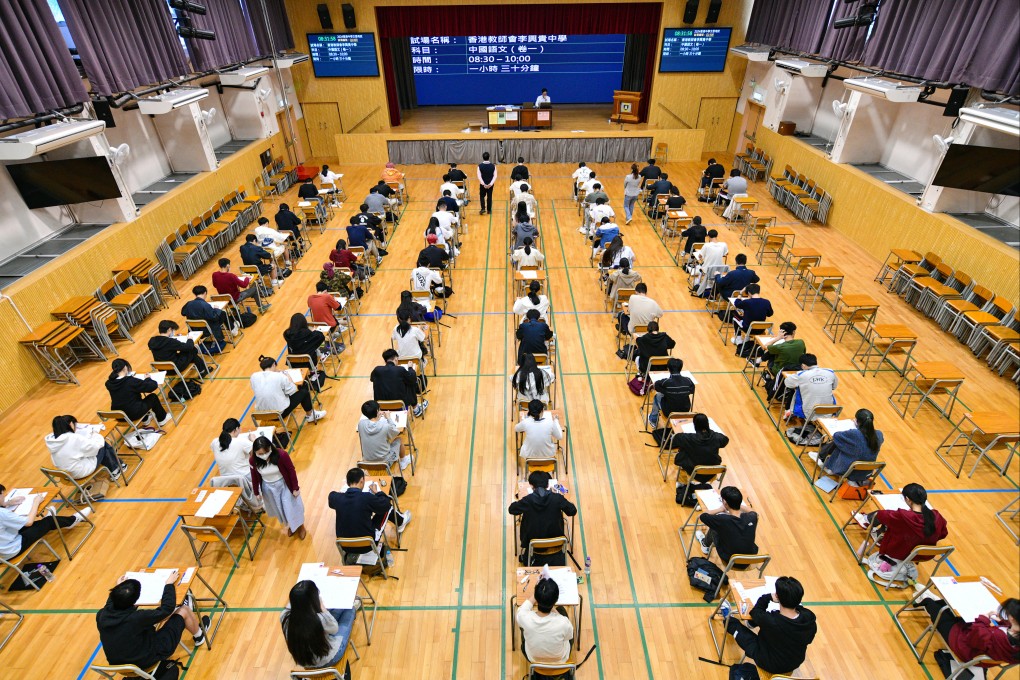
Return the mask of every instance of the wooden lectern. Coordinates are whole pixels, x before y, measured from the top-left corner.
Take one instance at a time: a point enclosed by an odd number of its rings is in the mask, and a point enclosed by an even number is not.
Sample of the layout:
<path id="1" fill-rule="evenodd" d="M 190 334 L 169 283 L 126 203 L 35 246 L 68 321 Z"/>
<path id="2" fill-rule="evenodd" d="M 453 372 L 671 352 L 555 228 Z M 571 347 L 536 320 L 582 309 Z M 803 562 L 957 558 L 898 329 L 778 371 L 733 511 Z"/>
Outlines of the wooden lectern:
<path id="1" fill-rule="evenodd" d="M 618 90 L 614 92 L 612 121 L 619 123 L 640 123 L 639 115 L 642 93 L 633 91 L 622 91 Z"/>

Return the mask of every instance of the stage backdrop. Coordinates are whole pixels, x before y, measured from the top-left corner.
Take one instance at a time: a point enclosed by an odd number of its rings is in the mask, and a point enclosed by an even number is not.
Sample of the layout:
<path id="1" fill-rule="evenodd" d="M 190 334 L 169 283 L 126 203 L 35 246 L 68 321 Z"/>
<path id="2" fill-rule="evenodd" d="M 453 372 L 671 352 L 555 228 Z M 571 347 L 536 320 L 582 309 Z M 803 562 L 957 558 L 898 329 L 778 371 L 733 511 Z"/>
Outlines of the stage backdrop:
<path id="1" fill-rule="evenodd" d="M 530 37 L 569 36 L 618 34 L 628 36 L 623 63 L 642 64 L 645 69 L 624 68 L 622 89 L 636 88 L 643 92 L 641 120 L 647 119 L 656 59 L 662 5 L 658 3 L 586 3 L 580 4 L 527 5 L 377 6 L 376 15 L 382 60 L 387 90 L 391 125 L 399 125 L 401 101 L 406 107 L 413 106 L 414 84 L 406 82 L 414 71 L 414 57 L 423 55 L 410 53 L 411 38 L 418 38 L 417 45 L 424 37 L 481 36 L 498 38 L 513 33 L 531 45 Z M 487 103 L 520 103 L 527 98 L 519 97 L 509 101 L 492 101 Z M 583 82 L 585 75 L 579 74 L 577 78 Z M 632 39 L 648 35 L 648 39 Z"/>

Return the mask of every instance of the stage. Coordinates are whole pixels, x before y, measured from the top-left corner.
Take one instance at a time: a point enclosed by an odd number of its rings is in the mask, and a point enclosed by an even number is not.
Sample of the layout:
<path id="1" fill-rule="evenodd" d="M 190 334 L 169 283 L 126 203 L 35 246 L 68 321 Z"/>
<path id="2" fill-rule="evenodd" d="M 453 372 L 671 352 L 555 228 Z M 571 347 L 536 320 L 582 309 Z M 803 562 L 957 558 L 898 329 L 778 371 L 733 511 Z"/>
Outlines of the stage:
<path id="1" fill-rule="evenodd" d="M 336 136 L 339 163 L 384 163 L 389 160 L 403 165 L 449 163 L 478 163 L 483 151 L 488 151 L 497 162 L 513 162 L 519 154 L 531 162 L 613 162 L 646 160 L 659 143 L 667 144 L 669 161 L 701 160 L 705 131 L 700 129 L 664 129 L 645 124 L 609 123 L 612 104 L 576 105 L 553 106 L 553 128 L 536 130 L 496 129 L 486 132 L 480 131 L 478 125 L 486 120 L 486 106 L 423 107 L 402 112 L 402 124 L 387 131 L 360 134 L 356 132 Z"/>

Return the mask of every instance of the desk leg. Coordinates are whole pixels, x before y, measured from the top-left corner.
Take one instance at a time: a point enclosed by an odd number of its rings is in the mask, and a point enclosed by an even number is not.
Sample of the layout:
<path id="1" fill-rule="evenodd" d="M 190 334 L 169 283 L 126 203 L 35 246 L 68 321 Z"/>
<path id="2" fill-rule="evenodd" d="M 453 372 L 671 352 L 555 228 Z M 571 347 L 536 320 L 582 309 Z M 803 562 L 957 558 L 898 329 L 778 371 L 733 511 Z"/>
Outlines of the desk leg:
<path id="1" fill-rule="evenodd" d="M 0 617 L 6 616 L 9 614 L 16 617 L 16 621 L 10 632 L 0 642 L 0 650 L 2 650 L 23 622 L 25 615 L 15 610 L 6 604 L 7 603 L 0 602 L 0 608 L 5 611 L 0 612 Z"/>
<path id="2" fill-rule="evenodd" d="M 727 602 L 732 590 L 731 586 L 727 585 L 727 589 L 721 596 L 718 604 L 708 618 L 708 625 L 717 654 L 718 662 L 722 660 L 726 644 L 727 635 L 726 630 L 730 615 L 722 616 L 723 630 L 721 640 L 717 637 L 713 623 L 717 616 L 721 615 L 722 604 Z"/>
<path id="3" fill-rule="evenodd" d="M 193 592 L 193 588 L 189 586 L 189 592 L 191 592 L 197 605 L 200 603 L 211 603 L 210 613 L 213 613 L 218 604 L 222 609 L 214 626 L 206 632 L 206 638 L 205 642 L 207 649 L 211 650 L 213 640 L 214 640 L 225 615 L 229 609 L 227 602 L 219 595 L 201 575 L 197 570 L 194 573 L 194 578 L 198 580 L 212 596 L 211 598 L 200 598 Z M 196 606 L 196 615 L 202 617 L 198 606 Z"/>
<path id="4" fill-rule="evenodd" d="M 378 605 L 376 600 L 370 591 L 364 578 L 359 578 L 360 586 L 364 591 L 365 595 L 362 599 L 362 614 L 366 627 L 367 642 L 370 647 Z M 372 609 L 371 624 L 367 623 L 364 605 L 365 601 L 371 603 Z"/>

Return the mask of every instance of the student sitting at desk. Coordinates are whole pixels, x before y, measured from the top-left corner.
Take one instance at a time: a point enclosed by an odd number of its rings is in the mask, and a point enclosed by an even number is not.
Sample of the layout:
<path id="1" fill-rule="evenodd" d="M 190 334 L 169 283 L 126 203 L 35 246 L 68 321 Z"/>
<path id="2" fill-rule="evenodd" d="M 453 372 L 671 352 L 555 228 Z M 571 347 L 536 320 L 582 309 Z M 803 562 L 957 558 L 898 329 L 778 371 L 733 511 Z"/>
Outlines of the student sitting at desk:
<path id="1" fill-rule="evenodd" d="M 513 309 L 514 314 L 524 317 L 529 309 L 537 309 L 542 318 L 546 319 L 550 307 L 550 303 L 548 297 L 540 294 L 541 288 L 541 282 L 534 280 L 529 283 L 528 292 L 525 296 L 517 299 L 514 304 Z"/>
<path id="2" fill-rule="evenodd" d="M 524 193 L 526 193 L 531 189 L 528 185 L 529 179 L 528 177 L 520 177 L 512 181 L 509 187 L 511 204 L 515 204 L 515 202 L 519 200 L 519 196 Z M 521 188 L 523 187 L 529 187 L 527 188 Z"/>
<path id="3" fill-rule="evenodd" d="M 633 263 L 636 258 L 634 252 L 629 246 L 625 245 L 622 236 L 617 235 L 609 243 L 606 247 L 602 255 L 600 262 L 600 266 L 604 269 L 614 269 L 619 268 L 624 260 Z"/>
<path id="4" fill-rule="evenodd" d="M 725 300 L 744 290 L 748 284 L 760 282 L 760 278 L 755 272 L 747 267 L 747 256 L 743 253 L 738 253 L 735 258 L 736 267 L 724 275 L 716 274 L 716 294 L 719 299 Z M 719 312 L 721 318 L 724 312 Z"/>
<path id="5" fill-rule="evenodd" d="M 364 281 L 368 276 L 370 272 L 370 268 L 358 263 L 358 256 L 352 251 L 348 247 L 346 240 L 342 239 L 338 239 L 333 250 L 329 253 L 329 260 L 337 267 L 350 270 L 355 273 L 356 277 L 360 280 Z"/>
<path id="6" fill-rule="evenodd" d="M 427 245 L 419 253 L 417 260 L 418 266 L 424 265 L 431 268 L 442 269 L 446 269 L 451 256 L 448 251 L 437 246 L 438 238 L 437 234 L 427 234 L 426 239 Z"/>
<path id="7" fill-rule="evenodd" d="M 283 257 L 288 268 L 291 264 L 287 251 L 287 244 L 290 240 L 290 255 L 296 257 L 300 255 L 300 246 L 298 242 L 290 239 L 289 235 L 270 227 L 268 218 L 260 217 L 253 233 L 256 237 L 259 245 L 272 253 L 275 258 Z"/>
<path id="8" fill-rule="evenodd" d="M 579 189 L 584 182 L 588 180 L 591 169 L 587 167 L 586 162 L 579 162 L 578 167 L 571 175 L 572 179 L 573 195 L 576 203 Z"/>
<path id="9" fill-rule="evenodd" d="M 438 221 L 447 239 L 454 243 L 454 245 L 459 245 L 456 241 L 456 227 L 460 224 L 459 216 L 456 210 L 450 207 L 452 203 L 456 209 L 456 202 L 448 196 L 446 196 L 437 200 L 436 211 L 430 216 Z"/>
<path id="10" fill-rule="evenodd" d="M 336 666 L 344 657 L 351 635 L 356 615 L 355 609 L 327 609 L 315 583 L 310 580 L 302 580 L 291 588 L 288 602 L 280 617 L 283 634 L 289 651 L 297 664 L 307 669 L 316 669 Z"/>
<path id="11" fill-rule="evenodd" d="M 298 188 L 298 197 L 306 201 L 319 200 L 318 188 L 314 184 L 313 177 L 307 177 Z"/>
<path id="12" fill-rule="evenodd" d="M 249 462 L 254 441 L 261 435 L 256 431 L 242 432 L 239 420 L 229 417 L 222 425 L 221 433 L 211 442 L 210 447 L 213 453 L 219 476 L 238 476 L 243 477 L 250 475 Z"/>
<path id="13" fill-rule="evenodd" d="M 311 320 L 316 323 L 329 325 L 331 332 L 337 328 L 338 324 L 334 311 L 340 309 L 340 304 L 337 300 L 328 290 L 328 284 L 321 279 L 316 285 L 316 292 L 310 295 L 306 301 L 310 312 Z"/>
<path id="14" fill-rule="evenodd" d="M 300 242 L 302 238 L 302 234 L 300 228 L 301 220 L 295 213 L 291 211 L 289 205 L 285 203 L 280 203 L 278 211 L 274 217 L 278 230 L 282 231 L 286 231 L 291 233 L 295 244 Z"/>
<path id="15" fill-rule="evenodd" d="M 714 179 L 722 179 L 725 175 L 725 170 L 724 166 L 718 163 L 715 158 L 710 158 L 704 171 L 700 183 L 700 187 L 705 188 L 709 187 Z M 707 198 L 699 197 L 699 200 L 707 202 Z"/>
<path id="16" fill-rule="evenodd" d="M 766 390 L 770 400 L 778 389 L 779 377 L 784 370 L 798 370 L 801 356 L 807 352 L 805 342 L 795 337 L 797 326 L 791 320 L 780 323 L 778 335 L 766 348 L 768 356 L 767 371 L 773 377 L 766 382 Z M 755 363 L 760 363 L 760 358 L 754 358 Z"/>
<path id="17" fill-rule="evenodd" d="M 883 433 L 875 429 L 873 413 L 866 409 L 859 409 L 855 414 L 856 427 L 835 433 L 831 442 L 822 446 L 818 453 L 818 463 L 823 466 L 825 473 L 831 476 L 839 477 L 846 473 L 854 462 L 861 461 L 870 462 L 876 460 L 884 439 Z M 855 472 L 849 478 L 849 483 L 862 483 L 868 475 L 867 472 Z"/>
<path id="18" fill-rule="evenodd" d="M 416 372 L 412 369 L 406 368 L 395 363 L 400 354 L 393 348 L 385 350 L 382 354 L 384 365 L 375 367 L 370 374 L 370 380 L 373 385 L 373 392 L 375 401 L 402 401 L 408 409 L 413 409 L 414 417 L 421 417 L 429 404 L 429 400 L 423 400 L 418 404 L 418 380 Z"/>
<path id="19" fill-rule="evenodd" d="M 646 166 L 640 170 L 640 176 L 646 180 L 656 181 L 662 174 L 661 168 L 656 163 L 656 159 L 652 158 L 647 161 Z"/>
<path id="20" fill-rule="evenodd" d="M 537 470 L 528 475 L 528 483 L 532 488 L 532 492 L 511 503 L 508 509 L 509 514 L 521 517 L 520 535 L 521 549 L 519 560 L 523 565 L 526 561 L 528 547 L 531 540 L 553 538 L 564 536 L 564 515 L 571 517 L 576 515 L 578 509 L 560 493 L 549 490 L 550 476 L 548 472 Z M 540 566 L 546 564 L 553 566 L 564 566 L 566 556 L 561 552 L 554 555 L 536 555 L 533 564 L 528 566 Z"/>
<path id="21" fill-rule="evenodd" d="M 742 177 L 739 169 L 732 169 L 729 178 L 724 182 L 717 198 L 716 203 L 720 205 L 727 205 L 734 197 L 747 195 L 748 184 L 746 179 Z"/>
<path id="22" fill-rule="evenodd" d="M 522 241 L 522 246 L 513 250 L 511 257 L 513 263 L 519 268 L 523 266 L 527 266 L 532 267 L 541 266 L 544 261 L 545 257 L 533 244 L 533 239 L 530 237 L 525 237 Z"/>
<path id="23" fill-rule="evenodd" d="M 538 365 L 533 354 L 528 353 L 520 356 L 518 368 L 511 378 L 511 384 L 517 395 L 519 401 L 538 399 L 544 403 L 549 403 L 549 388 L 555 378 L 553 373 Z"/>
<path id="24" fill-rule="evenodd" d="M 528 168 L 525 164 L 523 157 L 518 157 L 516 165 L 511 170 L 510 178 L 512 181 L 527 180 L 530 175 Z M 545 100 L 549 100 L 547 96 Z M 538 100 L 541 101 L 541 96 Z"/>
<path id="25" fill-rule="evenodd" d="M 282 285 L 282 279 L 275 263 L 274 255 L 258 244 L 258 236 L 252 233 L 246 235 L 244 244 L 240 246 L 239 251 L 244 266 L 256 266 L 262 276 L 270 275 L 272 286 Z M 283 256 L 283 249 L 281 245 L 279 255 Z M 289 276 L 289 270 L 283 274 Z"/>
<path id="26" fill-rule="evenodd" d="M 938 618 L 937 631 L 948 644 L 954 654 L 963 664 L 985 654 L 998 664 L 1020 662 L 1020 600 L 1013 598 L 1006 599 L 997 612 L 977 617 L 973 623 L 966 622 L 950 610 L 939 616 L 939 612 L 949 606 L 945 601 L 931 597 L 920 602 L 933 622 Z M 949 654 L 942 649 L 934 653 L 939 666 L 948 677 L 947 669 L 951 668 Z"/>
<path id="27" fill-rule="evenodd" d="M 726 435 L 711 429 L 708 416 L 702 413 L 696 413 L 693 418 L 694 433 L 680 433 L 674 439 L 674 446 L 678 449 L 673 461 L 682 471 L 679 484 L 684 485 L 689 479 L 694 467 L 719 465 L 723 462 L 719 451 L 728 445 L 729 440 Z M 697 483 L 703 483 L 709 481 L 709 477 L 700 476 L 690 481 Z"/>
<path id="28" fill-rule="evenodd" d="M 618 225 L 608 216 L 602 216 L 592 232 L 593 250 L 593 257 L 599 249 L 605 249 L 612 240 L 619 236 L 620 230 Z"/>
<path id="29" fill-rule="evenodd" d="M 430 268 L 423 263 L 419 263 L 419 266 L 412 270 L 410 278 L 412 289 L 416 292 L 428 291 L 433 297 L 448 297 L 454 293 L 451 288 L 444 286 L 444 280 L 443 275 L 439 272 Z"/>
<path id="30" fill-rule="evenodd" d="M 469 198 L 467 194 L 468 187 L 466 174 L 463 170 L 459 169 L 457 163 L 450 163 L 448 174 L 450 183 L 460 182 L 463 183 L 463 188 L 458 187 L 458 191 L 454 192 L 454 196 L 463 200 L 464 204 L 469 203 Z M 446 179 L 444 175 L 444 180 Z"/>
<path id="31" fill-rule="evenodd" d="M 722 502 L 721 506 L 709 512 L 703 512 L 698 520 L 708 528 L 707 535 L 697 530 L 696 537 L 703 553 L 707 556 L 714 545 L 723 564 L 728 564 L 732 555 L 755 555 L 759 552 L 755 540 L 758 516 L 743 500 L 743 495 L 735 486 L 725 486 L 719 492 Z"/>
<path id="32" fill-rule="evenodd" d="M 669 195 L 674 185 L 669 181 L 667 173 L 662 173 L 659 178 L 650 185 L 648 198 L 647 202 L 649 207 L 652 211 L 652 219 L 658 218 L 658 195 Z"/>
<path id="33" fill-rule="evenodd" d="M 213 307 L 208 301 L 208 290 L 205 286 L 199 285 L 192 288 L 194 299 L 185 303 L 181 310 L 182 315 L 187 319 L 206 321 L 211 329 L 213 337 L 208 344 L 212 345 L 215 353 L 223 350 L 225 342 L 224 329 L 229 326 L 231 336 L 236 336 L 239 331 L 239 326 L 236 320 L 230 321 L 226 311 Z"/>
<path id="34" fill-rule="evenodd" d="M 136 377 L 130 364 L 125 359 L 117 358 L 111 364 L 111 372 L 105 384 L 111 398 L 111 410 L 124 412 L 133 421 L 137 421 L 145 416 L 147 420 L 154 416 L 160 428 L 167 424 L 171 419 L 171 415 L 164 409 L 161 398 L 157 394 L 159 387 L 155 380 L 147 376 L 143 379 Z"/>
<path id="35" fill-rule="evenodd" d="M 666 210 L 683 210 L 687 200 L 680 194 L 678 189 L 674 184 L 669 191 L 669 195 L 666 202 Z"/>
<path id="36" fill-rule="evenodd" d="M 286 344 L 288 353 L 292 355 L 305 355 L 310 356 L 313 364 L 318 363 L 319 357 L 329 354 L 329 346 L 323 347 L 326 340 L 325 334 L 317 330 L 312 330 L 309 326 L 307 317 L 299 312 L 295 312 L 291 317 L 288 328 L 282 333 Z M 308 376 L 310 381 L 315 379 L 314 372 Z"/>
<path id="37" fill-rule="evenodd" d="M 374 188 L 379 195 L 382 196 L 388 207 L 388 212 L 392 212 L 401 202 L 397 191 L 392 188 L 385 179 L 381 179 Z M 399 185 L 401 191 L 404 191 L 404 184 Z M 386 219 L 392 219 L 389 215 Z"/>
<path id="38" fill-rule="evenodd" d="M 368 207 L 368 211 L 373 214 L 378 215 L 385 214 L 393 205 L 390 200 L 379 191 L 379 187 L 374 186 L 369 189 L 369 193 L 364 199 L 364 204 Z"/>
<path id="39" fill-rule="evenodd" d="M 288 537 L 297 535 L 300 540 L 304 540 L 307 534 L 304 524 L 305 510 L 294 465 L 287 452 L 276 446 L 266 437 L 260 436 L 253 441 L 252 454 L 249 461 L 253 490 L 256 496 L 262 499 L 267 514 L 288 527 Z"/>
<path id="40" fill-rule="evenodd" d="M 646 333 L 634 341 L 638 352 L 636 360 L 639 375 L 644 375 L 650 358 L 668 356 L 677 343 L 668 334 L 659 330 L 659 325 L 657 321 L 653 321 L 648 324 Z"/>
<path id="41" fill-rule="evenodd" d="M 758 668 L 773 674 L 790 674 L 804 663 L 808 646 L 813 640 L 817 632 L 816 618 L 813 612 L 801 605 L 804 593 L 802 585 L 793 577 L 781 576 L 776 581 L 774 594 L 762 594 L 750 612 L 750 625 L 759 628 L 755 633 L 732 616 L 727 625 L 728 632 L 733 635 L 737 643 Z M 769 605 L 778 603 L 779 611 L 768 611 Z"/>
<path id="42" fill-rule="evenodd" d="M 79 425 L 75 417 L 71 415 L 57 415 L 52 420 L 52 434 L 47 434 L 44 441 L 49 451 L 54 466 L 66 472 L 77 480 L 92 474 L 101 465 L 107 468 L 112 480 L 117 480 L 127 466 L 119 461 L 112 446 L 108 444 L 103 436 L 89 425 Z"/>
<path id="43" fill-rule="evenodd" d="M 399 356 L 403 358 L 414 358 L 419 359 L 420 363 L 424 364 L 425 358 L 424 344 L 426 339 L 424 332 L 418 326 L 412 326 L 408 316 L 398 314 L 398 322 L 391 335 L 391 339 Z"/>
<path id="44" fill-rule="evenodd" d="M 324 284 L 324 290 L 330 293 L 336 293 L 346 297 L 353 297 L 354 291 L 352 287 L 352 278 L 346 271 L 336 268 L 333 262 L 325 262 L 320 275 L 319 283 Z"/>
<path id="45" fill-rule="evenodd" d="M 72 527 L 86 520 L 92 513 L 91 508 L 86 507 L 73 515 L 65 516 L 50 513 L 48 508 L 40 512 L 40 505 L 44 495 L 35 495 L 24 516 L 13 511 L 26 499 L 19 496 L 4 501 L 7 488 L 0 484 L 0 558 L 12 559 L 50 532 L 56 530 L 58 526 L 63 529 Z"/>
<path id="46" fill-rule="evenodd" d="M 395 162 L 387 162 L 380 176 L 380 181 L 384 184 L 391 182 L 397 183 L 402 191 L 405 187 L 404 186 L 405 173 L 396 168 Z"/>
<path id="47" fill-rule="evenodd" d="M 527 311 L 524 320 L 516 330 L 516 337 L 519 341 L 518 348 L 518 362 L 526 354 L 544 354 L 548 352 L 547 342 L 555 336 L 544 319 L 541 318 L 539 310 L 532 308 Z"/>
<path id="48" fill-rule="evenodd" d="M 792 408 L 792 415 L 810 422 L 814 417 L 815 408 L 820 405 L 828 405 L 835 404 L 834 391 L 838 386 L 838 377 L 832 369 L 818 367 L 816 355 L 810 354 L 804 354 L 799 358 L 801 370 L 786 377 L 784 383 L 787 388 L 795 391 Z M 801 436 L 808 435 L 807 428 Z"/>
<path id="49" fill-rule="evenodd" d="M 604 190 L 601 183 L 593 179 L 584 185 L 588 186 L 590 182 L 590 187 L 587 191 L 584 201 L 586 208 L 590 212 L 591 208 L 598 204 L 599 199 L 602 199 L 608 203 L 608 196 Z"/>
<path id="50" fill-rule="evenodd" d="M 455 185 L 449 184 L 444 184 L 443 187 L 454 187 L 442 189 L 441 197 L 438 200 L 446 205 L 450 212 L 457 216 L 458 221 L 459 223 L 459 215 L 461 204 L 459 200 L 455 198 L 456 193 L 456 189 Z"/>
<path id="51" fill-rule="evenodd" d="M 369 263 L 374 262 L 376 267 L 381 266 L 383 256 L 374 233 L 367 218 L 362 215 L 355 215 L 350 218 L 350 226 L 346 227 L 348 243 L 352 246 L 363 248 Z M 367 205 L 362 204 L 362 209 L 367 211 Z"/>
<path id="52" fill-rule="evenodd" d="M 733 319 L 734 335 L 731 341 L 738 346 L 737 353 L 743 354 L 741 346 L 747 339 L 745 332 L 753 323 L 765 321 L 772 316 L 774 312 L 769 300 L 762 298 L 760 285 L 756 283 L 749 283 L 745 290 L 749 297 L 736 299 L 733 304 L 735 309 Z"/>
<path id="53" fill-rule="evenodd" d="M 254 395 L 254 410 L 279 412 L 284 420 L 300 405 L 306 413 L 306 422 L 313 422 L 324 417 L 326 410 L 315 411 L 306 380 L 299 388 L 288 375 L 278 369 L 276 360 L 271 357 L 259 356 L 260 371 L 251 375 L 250 382 Z"/>
<path id="54" fill-rule="evenodd" d="M 419 323 L 425 321 L 426 307 L 417 302 L 410 291 L 402 291 L 400 295 L 401 300 L 397 308 L 395 313 L 398 318 L 401 316 L 407 316 L 412 323 Z"/>
<path id="55" fill-rule="evenodd" d="M 172 362 L 182 374 L 193 364 L 203 377 L 208 371 L 206 364 L 194 342 L 186 336 L 175 336 L 180 326 L 174 321 L 165 319 L 158 322 L 158 335 L 152 337 L 148 340 L 147 344 L 155 362 Z"/>
<path id="56" fill-rule="evenodd" d="M 702 223 L 702 217 L 699 215 L 692 218 L 691 226 L 680 233 L 680 237 L 687 239 L 684 246 L 684 252 L 690 256 L 695 244 L 700 243 L 705 243 L 707 233 L 707 229 Z"/>
<path id="57" fill-rule="evenodd" d="M 602 224 L 605 217 L 609 217 L 611 221 L 615 218 L 615 211 L 609 204 L 607 198 L 597 197 L 588 212 L 589 216 L 589 223 L 597 226 Z"/>
<path id="58" fill-rule="evenodd" d="M 531 238 L 533 242 L 539 236 L 539 232 L 536 226 L 530 221 L 530 217 L 525 203 L 519 201 L 517 211 L 515 215 L 515 223 L 512 234 L 514 242 L 513 248 L 516 249 L 522 247 L 524 238 Z"/>
<path id="59" fill-rule="evenodd" d="M 369 462 L 382 462 L 391 465 L 398 462 L 401 470 L 405 469 L 411 462 L 411 455 L 400 457 L 402 443 L 400 435 L 400 430 L 394 422 L 381 412 L 378 401 L 370 400 L 363 403 L 361 407 L 361 417 L 358 422 L 357 427 L 361 447 L 362 459 Z"/>
<path id="60" fill-rule="evenodd" d="M 528 403 L 527 415 L 513 427 L 516 433 L 523 433 L 523 440 L 519 455 L 523 458 L 550 458 L 555 456 L 557 447 L 556 441 L 562 440 L 564 435 L 557 416 L 549 413 L 545 413 L 545 403 L 535 398 Z"/>
<path id="61" fill-rule="evenodd" d="M 908 507 L 894 510 L 880 510 L 869 517 L 871 535 L 877 536 L 877 550 L 866 559 L 870 577 L 886 583 L 911 552 L 920 545 L 935 545 L 948 535 L 947 522 L 939 512 L 927 506 L 928 495 L 924 487 L 916 483 L 910 483 L 903 487 L 901 493 Z M 894 583 L 905 586 L 908 581 L 917 581 L 919 571 L 914 563 L 904 564 Z"/>
<path id="62" fill-rule="evenodd" d="M 458 200 L 463 194 L 463 190 L 453 183 L 453 179 L 451 174 L 449 172 L 443 175 L 443 183 L 440 185 L 439 192 L 441 196 L 446 196 L 446 192 L 449 191 L 451 196 L 459 206 L 463 205 L 463 201 Z"/>
<path id="63" fill-rule="evenodd" d="M 695 390 L 695 383 L 689 378 L 682 374 L 684 363 L 680 358 L 672 358 L 667 361 L 666 367 L 669 373 L 668 377 L 655 382 L 654 386 L 656 393 L 652 402 L 652 407 L 648 419 L 648 425 L 654 429 L 658 427 L 658 417 L 660 412 L 668 417 L 672 413 L 688 413 L 691 408 L 691 398 Z"/>
<path id="64" fill-rule="evenodd" d="M 535 586 L 533 595 L 518 607 L 514 620 L 521 629 L 522 637 L 521 650 L 527 660 L 532 663 L 561 664 L 569 660 L 574 634 L 573 626 L 562 607 L 555 606 L 559 598 L 559 586 L 550 578 L 540 579 Z"/>
<path id="65" fill-rule="evenodd" d="M 346 538 L 375 537 L 377 532 L 383 529 L 383 517 L 389 513 L 389 518 L 401 533 L 405 530 L 412 518 L 411 511 L 397 512 L 393 506 L 391 497 L 374 482 L 366 490 L 366 475 L 362 469 L 355 467 L 346 472 L 346 487 L 340 491 L 331 491 L 328 496 L 328 506 L 336 512 L 335 533 L 337 538 Z M 370 551 L 370 547 L 345 548 L 345 564 L 355 564 L 358 555 Z"/>
<path id="66" fill-rule="evenodd" d="M 194 599 L 188 594 L 181 605 L 177 605 L 175 583 L 179 576 L 175 569 L 166 582 L 158 608 L 139 608 L 136 604 L 141 594 L 141 583 L 137 580 L 122 577 L 112 589 L 104 607 L 96 613 L 96 622 L 104 654 L 109 664 L 120 665 L 134 665 L 145 670 L 173 656 L 185 630 L 192 634 L 194 648 L 203 644 L 210 621 L 208 616 L 203 615 L 200 620 L 194 612 Z M 162 621 L 162 626 L 155 628 Z"/>
<path id="67" fill-rule="evenodd" d="M 696 266 L 692 268 L 692 274 L 690 284 L 697 295 L 707 297 L 713 280 L 709 278 L 709 274 L 720 271 L 725 271 L 725 259 L 728 254 L 728 247 L 726 243 L 719 240 L 717 230 L 711 229 L 707 231 L 705 244 L 695 255 Z"/>
<path id="68" fill-rule="evenodd" d="M 619 261 L 620 265 L 618 269 L 613 269 L 608 273 L 607 282 L 607 294 L 615 303 L 620 289 L 625 288 L 633 289 L 636 285 L 642 281 L 641 275 L 631 269 L 632 259 L 621 256 Z"/>
<path id="69" fill-rule="evenodd" d="M 647 285 L 643 282 L 635 285 L 635 292 L 630 298 L 628 302 L 629 315 L 621 311 L 618 317 L 618 328 L 624 328 L 628 334 L 633 334 L 636 326 L 647 326 L 651 321 L 660 319 L 664 312 L 656 301 L 647 296 Z"/>
<path id="70" fill-rule="evenodd" d="M 229 295 L 236 304 L 248 299 L 254 299 L 259 309 L 260 313 L 264 313 L 271 305 L 263 304 L 258 286 L 254 284 L 251 277 L 239 277 L 230 271 L 230 258 L 223 257 L 218 260 L 219 271 L 212 273 L 212 282 L 218 293 Z"/>

